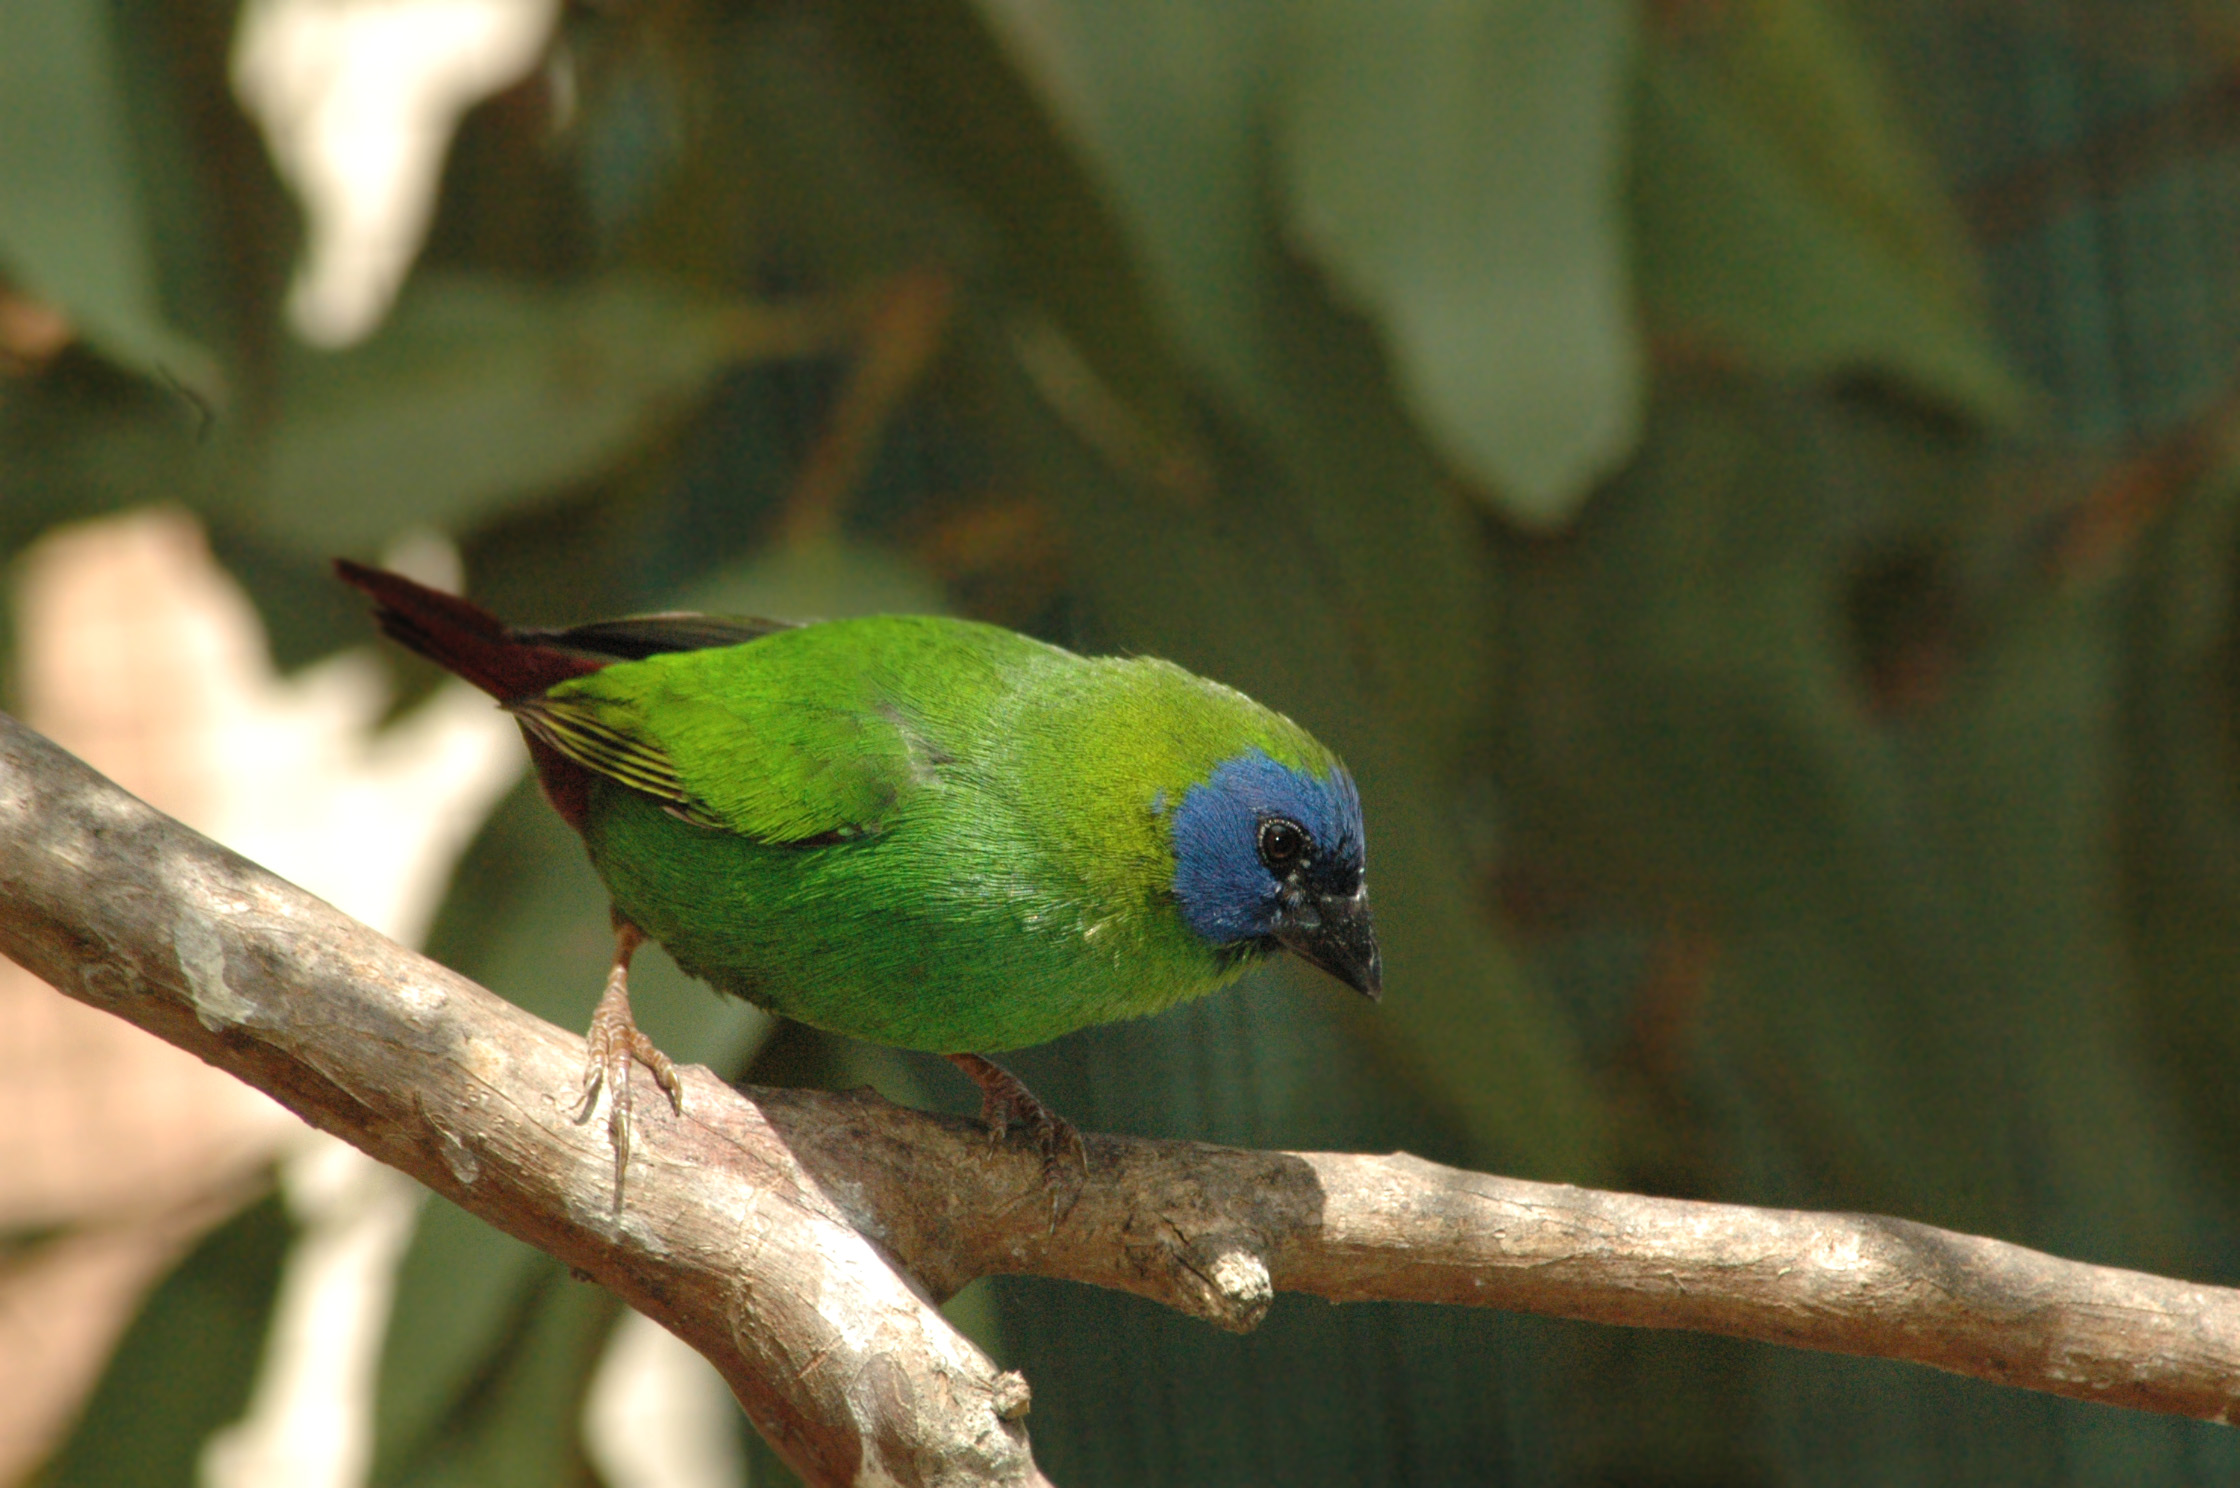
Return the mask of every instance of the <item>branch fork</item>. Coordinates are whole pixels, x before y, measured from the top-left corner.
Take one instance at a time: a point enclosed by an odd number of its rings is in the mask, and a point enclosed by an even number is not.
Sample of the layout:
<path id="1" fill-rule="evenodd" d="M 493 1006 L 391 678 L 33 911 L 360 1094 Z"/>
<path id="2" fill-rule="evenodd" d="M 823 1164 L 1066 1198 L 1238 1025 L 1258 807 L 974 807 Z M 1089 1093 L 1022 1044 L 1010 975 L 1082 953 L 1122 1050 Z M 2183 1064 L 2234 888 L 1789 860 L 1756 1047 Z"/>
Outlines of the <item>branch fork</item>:
<path id="1" fill-rule="evenodd" d="M 1086 1136 L 1090 1180 L 1052 1226 L 1041 1150 L 1023 1133 L 992 1151 L 979 1124 L 899 1108 L 872 1094 L 728 1087 L 703 1067 L 683 1068 L 684 1115 L 657 1101 L 634 1130 L 627 1206 L 613 1213 L 611 1152 L 601 1132 L 572 1119 L 585 1043 L 391 941 L 136 800 L 33 732 L 0 713 L 0 950 L 72 997 L 116 1014 L 266 1091 L 294 1111 L 609 1288 L 708 1356 L 779 1453 L 810 1483 L 1041 1484 L 1026 1435 L 1027 1382 L 994 1367 L 934 1306 L 978 1275 L 1028 1272 L 1132 1291 L 1233 1331 L 1253 1328 L 1279 1292 L 1497 1307 L 1615 1324 L 1697 1329 L 1807 1348 L 1895 1358 L 2082 1399 L 2228 1422 L 2240 1404 L 2240 1292 L 2079 1263 L 1901 1220 L 1657 1199 L 1466 1173 L 1408 1156 L 1243 1151 L 1192 1143 Z"/>

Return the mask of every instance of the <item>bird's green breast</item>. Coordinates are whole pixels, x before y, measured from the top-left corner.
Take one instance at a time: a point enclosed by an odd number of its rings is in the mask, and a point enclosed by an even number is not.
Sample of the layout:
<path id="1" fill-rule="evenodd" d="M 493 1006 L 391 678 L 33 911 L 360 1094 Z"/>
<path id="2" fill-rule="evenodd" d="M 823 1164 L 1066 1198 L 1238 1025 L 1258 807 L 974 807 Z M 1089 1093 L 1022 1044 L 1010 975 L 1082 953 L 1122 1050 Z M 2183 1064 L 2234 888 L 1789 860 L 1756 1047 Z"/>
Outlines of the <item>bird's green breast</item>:
<path id="1" fill-rule="evenodd" d="M 1086 659 L 991 626 L 913 616 L 836 622 L 779 633 L 745 646 L 623 663 L 553 690 L 597 704 L 602 722 L 662 750 L 708 827 L 682 819 L 654 797 L 602 778 L 594 788 L 585 837 L 619 909 L 665 946 L 685 970 L 790 1018 L 878 1042 L 937 1051 L 993 1051 L 1040 1042 L 1092 1023 L 1148 1013 L 1211 990 L 1241 970 L 1244 958 L 1201 941 L 1175 911 L 1169 813 L 1220 761 L 1254 747 L 1320 769 L 1328 757 L 1297 727 L 1238 695 L 1159 661 Z"/>

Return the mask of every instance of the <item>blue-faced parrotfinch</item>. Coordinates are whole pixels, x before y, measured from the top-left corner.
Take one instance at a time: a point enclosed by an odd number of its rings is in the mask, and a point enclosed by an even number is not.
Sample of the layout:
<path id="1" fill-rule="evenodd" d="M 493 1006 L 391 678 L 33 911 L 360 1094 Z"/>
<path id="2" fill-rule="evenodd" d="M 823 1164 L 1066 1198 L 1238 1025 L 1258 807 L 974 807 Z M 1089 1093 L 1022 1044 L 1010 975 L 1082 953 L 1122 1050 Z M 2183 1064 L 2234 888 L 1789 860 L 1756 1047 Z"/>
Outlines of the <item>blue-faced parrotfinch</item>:
<path id="1" fill-rule="evenodd" d="M 632 1022 L 626 977 L 634 948 L 651 937 L 688 973 L 783 1017 L 872 1042 L 947 1055 L 980 1085 L 992 1130 L 1017 1117 L 1034 1129 L 1048 1164 L 1079 1136 L 984 1054 L 1045 1042 L 1086 1025 L 1152 1013 L 1216 989 L 1268 954 L 1286 949 L 1374 999 L 1382 970 L 1365 887 L 1363 822 L 1355 784 L 1336 758 L 1298 725 L 1233 690 L 1158 659 L 1085 657 L 996 626 L 943 617 L 889 616 L 805 624 L 668 614 L 554 629 L 510 628 L 474 605 L 397 575 L 339 561 L 340 577 L 373 598 L 383 631 L 493 696 L 521 725 L 546 797 L 580 834 L 612 900 L 617 952 L 591 1028 L 583 1110 L 606 1085 L 619 1184 L 629 1145 L 629 1067 L 642 1062 L 682 1109 L 674 1068 Z"/>

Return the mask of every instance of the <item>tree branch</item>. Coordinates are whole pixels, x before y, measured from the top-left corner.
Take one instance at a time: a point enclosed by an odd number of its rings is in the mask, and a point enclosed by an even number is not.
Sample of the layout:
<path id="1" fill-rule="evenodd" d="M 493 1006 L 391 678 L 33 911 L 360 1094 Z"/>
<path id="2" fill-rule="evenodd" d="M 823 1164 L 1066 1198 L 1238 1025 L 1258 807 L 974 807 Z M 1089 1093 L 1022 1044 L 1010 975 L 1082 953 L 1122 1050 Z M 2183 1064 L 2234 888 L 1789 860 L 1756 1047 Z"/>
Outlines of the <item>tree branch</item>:
<path id="1" fill-rule="evenodd" d="M 686 1070 L 687 1116 L 642 1100 L 625 1214 L 615 1218 L 604 1128 L 570 1119 L 582 1044 L 155 812 L 0 714 L 0 949 L 61 989 L 198 1054 L 477 1214 L 599 1280 L 709 1356 L 777 1450 L 812 1483 L 840 1483 L 881 1472 L 901 1483 L 1040 1483 L 1022 1424 L 1028 1390 L 957 1335 L 929 1304 L 983 1273 L 1034 1273 L 1129 1290 L 1234 1330 L 1255 1326 L 1277 1291 L 1482 1305 L 1617 1324 L 1695 1329 L 1827 1351 L 1895 1358 L 2083 1399 L 2227 1422 L 2240 1400 L 2240 1292 L 2087 1265 L 1904 1221 L 1647 1198 L 1464 1173 L 1409 1157 L 1266 1152 L 1089 1136 L 1092 1181 L 1053 1231 L 1037 1156 L 1022 1142 L 992 1153 L 976 1124 L 899 1109 L 872 1095 L 729 1088 L 703 1069 Z"/>
<path id="2" fill-rule="evenodd" d="M 583 1044 L 149 808 L 14 720 L 0 713 L 0 950 L 71 997 L 117 1014 L 259 1087 L 302 1116 L 610 1288 L 711 1358 L 771 1445 L 810 1483 L 1041 1484 L 1021 1421 L 1028 1398 L 1023 1380 L 997 1371 L 859 1234 L 757 1109 L 700 1067 L 684 1071 L 688 1119 L 639 1121 L 625 1212 L 615 1215 L 604 1123 L 576 1124 L 569 1094 L 585 1058 Z"/>

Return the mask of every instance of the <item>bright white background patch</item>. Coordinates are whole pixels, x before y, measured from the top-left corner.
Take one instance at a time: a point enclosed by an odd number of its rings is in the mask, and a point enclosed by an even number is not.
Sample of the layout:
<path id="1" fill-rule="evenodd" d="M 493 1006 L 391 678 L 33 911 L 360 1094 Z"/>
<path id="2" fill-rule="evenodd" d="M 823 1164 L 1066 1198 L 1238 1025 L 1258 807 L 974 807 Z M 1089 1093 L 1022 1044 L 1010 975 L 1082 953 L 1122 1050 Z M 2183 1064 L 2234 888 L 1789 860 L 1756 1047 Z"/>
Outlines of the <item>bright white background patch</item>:
<path id="1" fill-rule="evenodd" d="M 277 167 L 304 206 L 309 234 L 287 306 L 295 330 L 313 344 L 340 348 L 373 331 L 394 299 L 427 232 L 446 151 L 459 120 L 471 106 L 525 77 L 545 54 L 557 19 L 557 0 L 248 0 L 241 13 L 232 62 L 235 93 L 262 128 Z"/>

